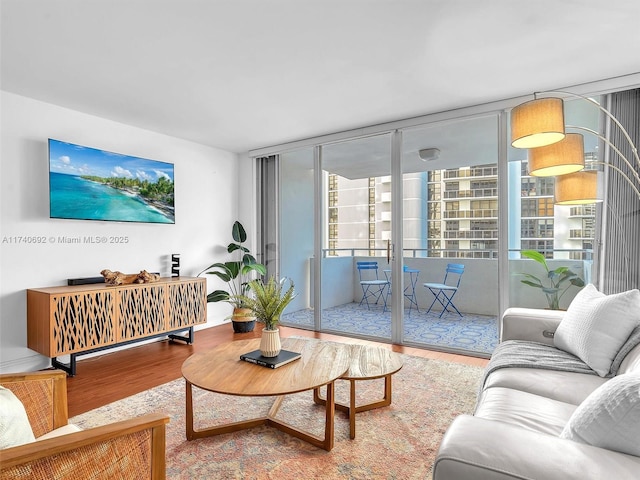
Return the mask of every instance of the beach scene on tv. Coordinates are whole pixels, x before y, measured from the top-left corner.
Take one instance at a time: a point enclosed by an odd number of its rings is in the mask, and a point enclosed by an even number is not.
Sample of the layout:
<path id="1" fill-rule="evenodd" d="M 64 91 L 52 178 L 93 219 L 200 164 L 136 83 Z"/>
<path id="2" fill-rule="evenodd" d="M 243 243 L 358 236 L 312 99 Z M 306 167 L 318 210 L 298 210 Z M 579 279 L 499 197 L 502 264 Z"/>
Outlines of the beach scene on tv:
<path id="1" fill-rule="evenodd" d="M 173 164 L 124 155 L 55 140 L 49 138 L 50 187 L 50 216 L 54 218 L 175 224 L 174 197 L 174 168 Z"/>

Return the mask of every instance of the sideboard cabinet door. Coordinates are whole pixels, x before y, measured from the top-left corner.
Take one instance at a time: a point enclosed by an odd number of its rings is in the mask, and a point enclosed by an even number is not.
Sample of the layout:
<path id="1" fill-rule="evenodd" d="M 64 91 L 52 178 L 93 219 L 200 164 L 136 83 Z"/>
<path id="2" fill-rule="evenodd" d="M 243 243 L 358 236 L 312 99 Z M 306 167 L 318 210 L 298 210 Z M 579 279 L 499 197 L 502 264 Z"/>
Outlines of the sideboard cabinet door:
<path id="1" fill-rule="evenodd" d="M 114 292 L 107 290 L 77 294 L 55 295 L 51 297 L 51 310 L 53 342 L 52 350 L 57 356 L 113 344 L 116 342 L 116 332 L 114 320 Z"/>
<path id="2" fill-rule="evenodd" d="M 169 285 L 169 310 L 167 330 L 175 330 L 185 326 L 206 323 L 206 281 L 201 282 L 188 282 L 173 284 Z"/>
<path id="3" fill-rule="evenodd" d="M 145 284 L 134 287 L 123 287 L 117 289 L 118 312 L 118 343 L 157 334 L 166 331 L 165 321 L 167 308 L 166 285 Z"/>

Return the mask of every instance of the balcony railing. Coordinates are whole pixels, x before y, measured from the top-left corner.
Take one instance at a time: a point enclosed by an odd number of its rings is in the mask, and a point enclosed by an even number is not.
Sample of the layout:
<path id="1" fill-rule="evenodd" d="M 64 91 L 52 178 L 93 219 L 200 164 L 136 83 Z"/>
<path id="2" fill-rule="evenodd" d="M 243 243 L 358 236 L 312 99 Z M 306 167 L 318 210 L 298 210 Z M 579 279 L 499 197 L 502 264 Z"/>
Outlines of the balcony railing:
<path id="1" fill-rule="evenodd" d="M 569 233 L 570 233 L 570 238 L 575 239 L 591 239 L 595 237 L 595 230 L 593 229 L 571 229 Z"/>
<path id="2" fill-rule="evenodd" d="M 498 218 L 498 209 L 481 209 L 479 210 L 466 210 L 462 211 L 458 210 L 452 210 L 444 211 L 444 219 L 454 219 L 477 218 Z"/>
<path id="3" fill-rule="evenodd" d="M 588 217 L 595 216 L 596 212 L 596 208 L 595 205 L 583 205 L 585 206 L 573 207 L 570 210 L 570 217 Z"/>
<path id="4" fill-rule="evenodd" d="M 498 249 L 492 249 L 464 250 L 458 249 L 415 248 L 403 248 L 403 258 L 490 258 L 494 259 L 498 258 Z M 322 250 L 322 254 L 323 258 L 335 256 L 362 256 L 387 257 L 387 247 L 369 248 L 364 247 L 360 248 L 355 247 L 353 248 L 326 248 Z M 559 249 L 545 250 L 540 250 L 548 258 L 553 258 L 556 253 L 560 255 L 568 254 L 571 259 L 588 260 L 593 260 L 593 249 Z M 518 253 L 523 250 L 518 249 L 509 249 L 509 253 Z"/>
<path id="5" fill-rule="evenodd" d="M 480 177 L 497 176 L 498 172 L 497 167 L 487 167 L 483 168 L 477 168 L 457 170 L 450 170 L 444 172 L 444 179 L 466 178 L 475 177 Z"/>
<path id="6" fill-rule="evenodd" d="M 492 197 L 497 197 L 498 193 L 497 188 L 482 188 L 478 189 L 454 190 L 444 191 L 444 199 L 465 198 Z"/>
<path id="7" fill-rule="evenodd" d="M 444 232 L 444 238 L 447 239 L 498 239 L 498 230 L 451 230 Z"/>

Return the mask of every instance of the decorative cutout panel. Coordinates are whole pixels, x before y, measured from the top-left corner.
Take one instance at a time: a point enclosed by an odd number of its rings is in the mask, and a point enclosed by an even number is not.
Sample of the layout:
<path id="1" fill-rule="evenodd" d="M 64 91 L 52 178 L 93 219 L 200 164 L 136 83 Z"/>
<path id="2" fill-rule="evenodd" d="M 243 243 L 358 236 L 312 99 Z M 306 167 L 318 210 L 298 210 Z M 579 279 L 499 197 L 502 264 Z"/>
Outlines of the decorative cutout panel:
<path id="1" fill-rule="evenodd" d="M 169 287 L 169 319 L 168 329 L 172 330 L 206 322 L 206 292 L 205 290 L 206 282 L 197 282 L 176 284 Z"/>
<path id="2" fill-rule="evenodd" d="M 115 329 L 113 323 L 113 292 L 103 291 L 73 295 L 53 296 L 53 339 L 56 351 L 60 355 L 88 349 L 115 342 Z"/>
<path id="3" fill-rule="evenodd" d="M 161 333 L 166 330 L 165 323 L 166 299 L 165 291 L 166 287 L 162 286 L 146 286 L 138 288 L 124 288 L 118 291 L 118 308 L 119 314 L 118 341 L 124 341 L 140 337 Z"/>

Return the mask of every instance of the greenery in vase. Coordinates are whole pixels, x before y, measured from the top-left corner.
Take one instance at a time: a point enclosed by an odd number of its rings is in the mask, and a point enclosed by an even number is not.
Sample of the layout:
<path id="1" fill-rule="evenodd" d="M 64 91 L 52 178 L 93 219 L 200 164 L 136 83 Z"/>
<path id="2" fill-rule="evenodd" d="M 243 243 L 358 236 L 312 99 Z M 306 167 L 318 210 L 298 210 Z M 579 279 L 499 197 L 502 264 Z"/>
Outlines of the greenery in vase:
<path id="1" fill-rule="evenodd" d="M 571 286 L 584 287 L 584 281 L 567 267 L 559 267 L 553 270 L 550 270 L 543 254 L 532 250 L 523 250 L 521 253 L 522 257 L 531 259 L 542 265 L 545 269 L 547 274 L 546 283 L 539 278 L 531 274 L 526 273 L 520 274 L 528 278 L 520 282 L 532 287 L 541 289 L 547 298 L 549 308 L 553 310 L 559 310 L 560 299 Z"/>
<path id="2" fill-rule="evenodd" d="M 242 224 L 237 220 L 232 227 L 232 237 L 234 241 L 227 246 L 227 252 L 236 256 L 237 258 L 231 261 L 214 263 L 203 270 L 199 275 L 203 273 L 214 275 L 228 284 L 228 290 L 218 289 L 207 295 L 207 302 L 217 302 L 224 301 L 229 303 L 236 308 L 247 308 L 245 302 L 246 294 L 248 293 L 249 285 L 253 272 L 262 275 L 266 275 L 266 267 L 258 263 L 255 258 L 243 244 L 247 239 L 247 234 Z"/>
<path id="3" fill-rule="evenodd" d="M 257 321 L 265 324 L 265 330 L 275 330 L 280 319 L 281 314 L 287 306 L 295 297 L 294 284 L 290 279 L 282 278 L 279 282 L 272 275 L 266 283 L 261 279 L 257 279 L 250 281 L 248 285 L 253 295 L 252 297 L 242 295 L 242 300 L 245 306 L 253 311 Z M 285 290 L 287 281 L 290 286 Z"/>

